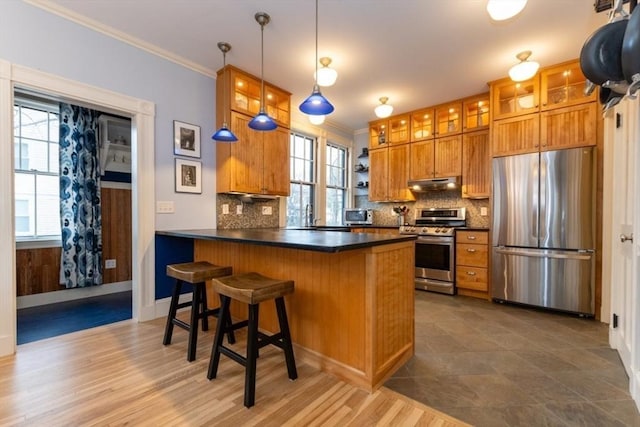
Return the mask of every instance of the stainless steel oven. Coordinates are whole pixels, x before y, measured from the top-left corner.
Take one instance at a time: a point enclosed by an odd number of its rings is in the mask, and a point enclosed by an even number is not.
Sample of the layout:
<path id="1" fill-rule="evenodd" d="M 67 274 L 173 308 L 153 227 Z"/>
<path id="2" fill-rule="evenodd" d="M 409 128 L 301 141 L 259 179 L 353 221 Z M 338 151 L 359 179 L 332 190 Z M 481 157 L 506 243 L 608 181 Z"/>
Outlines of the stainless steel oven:
<path id="1" fill-rule="evenodd" d="M 453 295 L 455 291 L 455 228 L 466 226 L 465 208 L 450 208 L 442 209 L 433 208 L 420 210 L 415 225 L 408 225 L 400 227 L 400 234 L 413 234 L 418 236 L 415 246 L 415 285 L 416 289 L 431 291 Z"/>

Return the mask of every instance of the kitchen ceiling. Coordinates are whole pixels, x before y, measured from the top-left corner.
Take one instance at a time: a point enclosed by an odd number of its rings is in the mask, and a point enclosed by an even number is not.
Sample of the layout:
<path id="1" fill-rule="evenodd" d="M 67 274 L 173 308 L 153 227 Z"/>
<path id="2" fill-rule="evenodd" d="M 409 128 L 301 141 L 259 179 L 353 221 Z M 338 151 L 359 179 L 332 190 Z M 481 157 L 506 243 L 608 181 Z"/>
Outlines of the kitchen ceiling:
<path id="1" fill-rule="evenodd" d="M 487 82 L 507 76 L 508 69 L 517 62 L 515 55 L 524 50 L 533 50 L 532 58 L 544 67 L 578 57 L 585 39 L 607 20 L 607 12 L 595 14 L 593 0 L 530 0 L 521 15 L 504 22 L 492 22 L 486 11 L 486 0 L 319 0 L 319 57 L 328 56 L 333 60 L 331 66 L 339 72 L 335 86 L 322 89 L 323 94 L 335 105 L 335 112 L 326 118 L 328 123 L 353 131 L 366 128 L 369 121 L 376 119 L 373 110 L 381 96 L 388 96 L 396 114 L 487 91 Z M 254 19 L 255 12 L 264 11 L 271 15 L 271 23 L 264 28 L 265 80 L 292 92 L 292 111 L 312 92 L 315 61 L 315 4 L 312 0 L 28 0 L 29 2 L 130 42 L 212 76 L 222 65 L 222 56 L 216 45 L 220 41 L 230 42 L 232 49 L 227 55 L 227 62 L 258 76 L 260 72 L 260 27 Z"/>

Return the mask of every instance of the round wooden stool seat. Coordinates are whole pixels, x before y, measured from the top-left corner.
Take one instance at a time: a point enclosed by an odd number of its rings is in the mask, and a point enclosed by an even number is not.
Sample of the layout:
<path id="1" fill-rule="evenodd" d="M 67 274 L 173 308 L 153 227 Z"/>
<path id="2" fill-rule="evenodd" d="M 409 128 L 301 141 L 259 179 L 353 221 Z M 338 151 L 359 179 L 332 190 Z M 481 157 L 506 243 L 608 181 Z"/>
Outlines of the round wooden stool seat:
<path id="1" fill-rule="evenodd" d="M 212 284 L 213 288 L 217 293 L 228 296 L 233 299 L 248 304 L 257 304 L 264 301 L 280 297 L 294 292 L 294 282 L 290 280 L 285 280 L 273 279 L 251 271 L 250 273 L 240 274 L 224 277 L 219 277 L 212 280 Z"/>
<path id="2" fill-rule="evenodd" d="M 193 284 L 203 282 L 218 277 L 232 275 L 232 267 L 228 266 L 218 266 L 205 261 L 199 261 L 197 262 L 192 262 L 167 265 L 166 270 L 167 275 L 176 279 Z"/>

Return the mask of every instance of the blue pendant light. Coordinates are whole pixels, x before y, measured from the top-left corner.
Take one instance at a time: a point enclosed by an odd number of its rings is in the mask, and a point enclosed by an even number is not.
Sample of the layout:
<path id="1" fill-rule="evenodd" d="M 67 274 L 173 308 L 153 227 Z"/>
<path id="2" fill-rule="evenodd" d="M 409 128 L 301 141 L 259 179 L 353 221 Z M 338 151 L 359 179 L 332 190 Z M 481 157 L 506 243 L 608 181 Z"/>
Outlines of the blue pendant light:
<path id="1" fill-rule="evenodd" d="M 326 115 L 331 113 L 334 111 L 334 107 L 321 93 L 317 83 L 318 67 L 318 0 L 316 0 L 315 21 L 316 27 L 315 54 L 315 63 L 316 71 L 314 79 L 314 86 L 311 95 L 300 104 L 299 108 L 303 113 L 311 115 Z"/>
<path id="2" fill-rule="evenodd" d="M 265 111 L 264 105 L 265 101 L 264 92 L 264 42 L 263 38 L 264 26 L 270 22 L 270 16 L 264 12 L 259 12 L 255 14 L 256 21 L 261 25 L 261 87 L 260 110 L 258 114 L 249 122 L 248 126 L 252 129 L 260 131 L 270 131 L 276 129 L 277 127 L 276 123 L 268 115 Z"/>
<path id="3" fill-rule="evenodd" d="M 213 140 L 217 142 L 235 142 L 238 140 L 236 136 L 228 128 L 226 120 L 226 101 L 227 89 L 224 80 L 223 83 L 223 123 L 221 128 L 216 131 L 212 137 Z M 223 52 L 223 80 L 225 75 L 226 61 L 226 53 L 231 50 L 231 45 L 225 42 L 219 42 L 217 45 L 219 49 Z"/>

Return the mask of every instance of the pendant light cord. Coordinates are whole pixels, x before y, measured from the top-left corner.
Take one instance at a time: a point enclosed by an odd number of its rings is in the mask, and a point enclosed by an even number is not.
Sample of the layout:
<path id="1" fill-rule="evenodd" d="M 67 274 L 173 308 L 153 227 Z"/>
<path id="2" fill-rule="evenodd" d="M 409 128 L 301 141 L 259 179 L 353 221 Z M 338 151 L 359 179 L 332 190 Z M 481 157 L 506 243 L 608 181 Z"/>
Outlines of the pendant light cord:
<path id="1" fill-rule="evenodd" d="M 315 85 L 317 88 L 317 82 L 318 78 L 317 74 L 318 70 L 318 0 L 316 0 L 315 3 L 315 57 Z"/>
<path id="2" fill-rule="evenodd" d="M 224 90 L 223 97 L 223 104 L 224 102 L 223 111 L 223 127 L 227 127 L 226 116 L 226 111 L 227 105 L 226 107 L 227 98 L 226 77 L 226 51 L 223 50 L 223 92 Z"/>
<path id="3" fill-rule="evenodd" d="M 261 23 L 261 78 L 261 103 L 260 110 L 261 112 L 265 112 L 264 107 L 264 101 L 265 103 L 264 96 L 264 43 L 263 39 L 264 27 L 264 23 Z"/>

